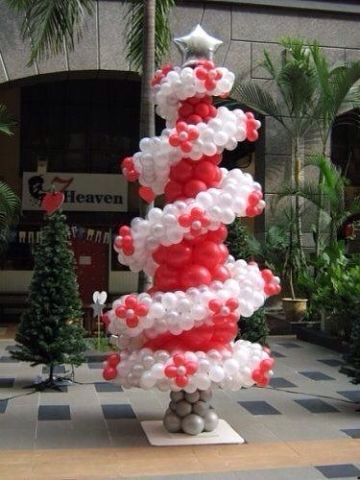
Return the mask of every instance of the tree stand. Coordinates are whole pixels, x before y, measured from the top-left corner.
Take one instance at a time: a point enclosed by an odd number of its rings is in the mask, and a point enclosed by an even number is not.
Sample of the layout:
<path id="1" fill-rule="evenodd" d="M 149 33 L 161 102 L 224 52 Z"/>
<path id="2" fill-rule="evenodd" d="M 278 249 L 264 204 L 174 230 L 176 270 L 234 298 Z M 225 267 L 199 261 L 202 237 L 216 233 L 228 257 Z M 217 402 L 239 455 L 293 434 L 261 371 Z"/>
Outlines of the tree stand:
<path id="1" fill-rule="evenodd" d="M 49 375 L 47 379 L 40 382 L 35 382 L 30 385 L 23 387 L 26 388 L 32 388 L 36 390 L 37 391 L 44 391 L 49 389 L 61 392 L 62 391 L 60 383 L 58 379 L 54 378 L 54 365 L 50 365 L 49 370 Z"/>
<path id="2" fill-rule="evenodd" d="M 207 390 L 197 390 L 193 393 L 187 393 L 182 390 L 178 392 L 171 392 L 170 396 L 171 400 L 163 420 L 163 424 L 166 430 L 171 433 L 183 432 L 189 435 L 197 435 L 203 432 L 210 432 L 216 429 L 219 423 L 219 419 L 217 414 L 210 404 L 212 393 L 211 389 Z"/>

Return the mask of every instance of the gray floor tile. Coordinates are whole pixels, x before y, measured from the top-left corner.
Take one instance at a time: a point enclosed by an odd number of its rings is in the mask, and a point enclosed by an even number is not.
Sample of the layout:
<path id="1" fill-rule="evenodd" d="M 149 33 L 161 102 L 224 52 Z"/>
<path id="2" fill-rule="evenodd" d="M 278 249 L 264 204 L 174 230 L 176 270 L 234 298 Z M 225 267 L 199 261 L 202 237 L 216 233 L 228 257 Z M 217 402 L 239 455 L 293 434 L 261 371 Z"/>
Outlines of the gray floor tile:
<path id="1" fill-rule="evenodd" d="M 96 392 L 122 392 L 123 390 L 120 385 L 116 385 L 112 383 L 108 382 L 95 382 L 94 384 Z"/>
<path id="2" fill-rule="evenodd" d="M 98 355 L 87 355 L 85 356 L 86 362 L 90 363 L 95 362 L 102 362 L 106 359 L 106 355 L 100 354 Z"/>
<path id="3" fill-rule="evenodd" d="M 300 374 L 310 379 L 315 381 L 330 380 L 335 380 L 334 378 L 327 375 L 322 372 L 316 371 L 301 371 Z"/>
<path id="4" fill-rule="evenodd" d="M 12 345 L 7 345 L 5 349 L 7 351 L 15 350 L 19 350 L 19 347 L 15 344 L 10 344 Z"/>
<path id="5" fill-rule="evenodd" d="M 328 403 L 322 400 L 314 398 L 310 399 L 301 399 L 293 400 L 297 403 L 303 407 L 307 410 L 312 413 L 323 413 L 340 412 L 337 409 Z"/>
<path id="6" fill-rule="evenodd" d="M 276 351 L 271 350 L 273 351 L 271 351 L 271 356 L 275 358 L 285 358 L 286 356 Z"/>
<path id="7" fill-rule="evenodd" d="M 12 388 L 14 386 L 15 378 L 0 378 L 0 388 Z"/>
<path id="8" fill-rule="evenodd" d="M 64 374 L 66 370 L 64 365 L 56 365 L 54 368 L 53 373 L 56 374 Z M 48 366 L 44 366 L 42 369 L 42 374 L 48 374 L 49 372 L 49 368 Z"/>
<path id="9" fill-rule="evenodd" d="M 91 362 L 87 364 L 89 369 L 102 369 L 103 367 L 103 362 Z"/>
<path id="10" fill-rule="evenodd" d="M 356 439 L 360 438 L 360 428 L 356 428 L 352 429 L 346 429 L 340 430 L 345 433 L 352 438 L 356 438 Z"/>
<path id="11" fill-rule="evenodd" d="M 296 385 L 284 378 L 280 377 L 272 377 L 270 381 L 270 386 L 274 388 L 293 388 L 298 386 Z"/>
<path id="12" fill-rule="evenodd" d="M 105 419 L 125 419 L 136 418 L 136 417 L 132 408 L 129 404 L 104 404 L 106 405 L 101 405 Z"/>
<path id="13" fill-rule="evenodd" d="M 265 401 L 238 401 L 239 404 L 253 415 L 278 415 L 282 413 L 277 410 L 271 405 Z"/>
<path id="14" fill-rule="evenodd" d="M 336 392 L 348 399 L 354 402 L 360 402 L 360 389 L 357 390 L 341 391 Z"/>
<path id="15" fill-rule="evenodd" d="M 360 470 L 352 464 L 343 464 L 339 465 L 334 465 L 316 466 L 315 468 L 323 474 L 325 478 L 357 478 L 360 474 Z"/>
<path id="16" fill-rule="evenodd" d="M 329 366 L 336 367 L 343 365 L 343 362 L 337 359 L 319 359 L 318 362 L 324 363 L 324 364 Z"/>
<path id="17" fill-rule="evenodd" d="M 285 348 L 291 349 L 296 348 L 302 348 L 299 344 L 292 342 L 278 342 L 278 345 L 280 345 Z"/>
<path id="18" fill-rule="evenodd" d="M 68 391 L 68 387 L 65 385 L 58 385 L 58 388 L 59 390 L 52 389 L 46 390 L 42 392 L 41 391 L 41 395 L 44 395 L 58 393 L 67 393 Z"/>
<path id="19" fill-rule="evenodd" d="M 8 400 L 0 400 L 0 414 L 1 414 L 5 413 L 7 408 Z"/>
<path id="20" fill-rule="evenodd" d="M 1 356 L 0 359 L 0 363 L 19 363 L 19 360 L 17 360 L 10 356 Z"/>
<path id="21" fill-rule="evenodd" d="M 71 420 L 70 405 L 40 405 L 38 409 L 38 420 Z"/>

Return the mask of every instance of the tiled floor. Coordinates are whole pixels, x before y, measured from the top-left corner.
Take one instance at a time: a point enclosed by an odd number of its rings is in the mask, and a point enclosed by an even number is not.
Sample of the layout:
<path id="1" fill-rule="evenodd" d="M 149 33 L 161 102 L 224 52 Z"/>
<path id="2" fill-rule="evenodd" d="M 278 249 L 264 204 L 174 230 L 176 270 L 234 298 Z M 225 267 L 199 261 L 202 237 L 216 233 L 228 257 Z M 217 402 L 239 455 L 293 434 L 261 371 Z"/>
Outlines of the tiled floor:
<path id="1" fill-rule="evenodd" d="M 89 353 L 86 363 L 75 370 L 75 383 L 64 386 L 60 392 L 55 391 L 36 393 L 24 388 L 45 371 L 41 366 L 33 368 L 22 362 L 0 361 L 0 473 L 2 469 L 1 451 L 4 457 L 17 449 L 19 455 L 26 455 L 26 451 L 49 449 L 53 451 L 63 449 L 116 449 L 125 453 L 130 447 L 131 456 L 138 451 L 150 462 L 139 470 L 143 475 L 136 477 L 136 469 L 128 476 L 83 477 L 89 480 L 114 480 L 118 478 L 194 479 L 281 480 L 318 480 L 326 478 L 355 478 L 359 476 L 360 442 L 356 454 L 351 453 L 360 436 L 359 388 L 349 382 L 349 378 L 340 373 L 341 357 L 334 352 L 287 337 L 273 337 L 270 342 L 276 357 L 275 375 L 267 389 L 253 388 L 236 392 L 215 391 L 212 404 L 223 418 L 247 440 L 247 447 L 238 447 L 241 454 L 249 447 L 265 452 L 272 448 L 275 455 L 280 454 L 279 461 L 245 467 L 246 462 L 238 466 L 234 460 L 224 461 L 224 471 L 210 461 L 204 462 L 208 467 L 202 474 L 200 459 L 204 450 L 196 449 L 193 473 L 189 475 L 187 462 L 182 461 L 173 471 L 160 468 L 158 477 L 151 466 L 153 448 L 149 446 L 140 424 L 140 420 L 161 419 L 169 401 L 169 394 L 136 390 L 125 390 L 103 381 L 101 374 L 102 360 L 97 354 Z M 292 450 L 287 450 L 289 461 L 282 457 L 280 446 L 294 445 L 293 450 L 305 448 L 310 442 L 316 442 L 313 459 L 291 461 Z M 327 446 L 324 453 L 320 447 L 330 441 L 351 446 L 350 450 L 344 447 L 344 455 L 336 457 Z M 9 357 L 9 340 L 0 342 L 0 359 Z M 36 476 L 15 476 L 12 470 L 8 477 L 0 474 L 0 480 L 11 478 L 38 480 Z M 81 476 L 41 477 L 39 473 L 39 480 L 52 478 L 82 480 Z M 60 377 L 69 370 L 66 366 L 57 370 Z M 232 459 L 232 450 L 226 449 Z"/>

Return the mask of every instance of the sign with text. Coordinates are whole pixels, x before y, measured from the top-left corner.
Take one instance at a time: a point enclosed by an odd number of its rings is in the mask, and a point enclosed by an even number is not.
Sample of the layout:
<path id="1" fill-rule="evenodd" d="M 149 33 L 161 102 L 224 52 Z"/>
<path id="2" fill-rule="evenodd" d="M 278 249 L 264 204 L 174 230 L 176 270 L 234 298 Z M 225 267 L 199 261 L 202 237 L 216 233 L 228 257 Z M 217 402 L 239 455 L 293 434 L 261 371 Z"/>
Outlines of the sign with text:
<path id="1" fill-rule="evenodd" d="M 42 174 L 35 172 L 23 172 L 22 205 L 22 210 L 40 210 L 40 205 L 43 195 L 51 190 L 52 184 L 56 191 L 62 191 L 65 196 L 64 203 L 62 207 L 64 211 L 69 211 L 120 212 L 127 211 L 127 182 L 124 176 L 115 174 L 99 174 L 67 173 L 49 172 Z"/>

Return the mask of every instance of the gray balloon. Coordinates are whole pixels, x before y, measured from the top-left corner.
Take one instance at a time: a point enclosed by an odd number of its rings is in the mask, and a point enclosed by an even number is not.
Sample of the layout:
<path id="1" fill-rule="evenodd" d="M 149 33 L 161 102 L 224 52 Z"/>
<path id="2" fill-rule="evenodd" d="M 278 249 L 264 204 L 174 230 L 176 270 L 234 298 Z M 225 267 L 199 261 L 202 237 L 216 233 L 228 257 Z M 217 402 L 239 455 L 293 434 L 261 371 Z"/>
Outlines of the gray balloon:
<path id="1" fill-rule="evenodd" d="M 208 401 L 211 400 L 212 396 L 212 391 L 213 390 L 210 389 L 206 390 L 200 391 L 200 399 L 204 401 Z"/>
<path id="2" fill-rule="evenodd" d="M 176 404 L 176 414 L 180 417 L 184 417 L 189 414 L 191 413 L 192 408 L 191 404 L 187 402 L 184 399 Z"/>
<path id="3" fill-rule="evenodd" d="M 204 429 L 204 420 L 199 416 L 194 414 L 190 414 L 183 418 L 181 423 L 181 427 L 184 433 L 191 435 L 197 435 L 201 433 Z"/>
<path id="4" fill-rule="evenodd" d="M 173 402 L 178 402 L 184 399 L 184 393 L 183 391 L 175 392 L 172 391 L 170 394 L 170 397 Z"/>
<path id="5" fill-rule="evenodd" d="M 209 432 L 215 430 L 218 425 L 219 419 L 217 413 L 213 410 L 208 410 L 204 416 L 204 421 L 205 427 L 204 425 L 204 430 Z"/>
<path id="6" fill-rule="evenodd" d="M 171 411 L 175 412 L 176 410 L 176 403 L 173 401 L 172 400 L 169 404 L 169 407 Z"/>
<path id="7" fill-rule="evenodd" d="M 185 400 L 186 400 L 190 403 L 195 403 L 200 399 L 200 395 L 199 391 L 195 391 L 194 393 L 185 393 Z"/>
<path id="8" fill-rule="evenodd" d="M 203 417 L 207 412 L 208 411 L 210 406 L 207 402 L 200 400 L 194 404 L 192 408 L 193 412 L 194 413 Z"/>
<path id="9" fill-rule="evenodd" d="M 181 429 L 181 419 L 173 413 L 170 413 L 164 417 L 163 422 L 164 427 L 168 432 L 173 433 L 179 432 Z"/>

